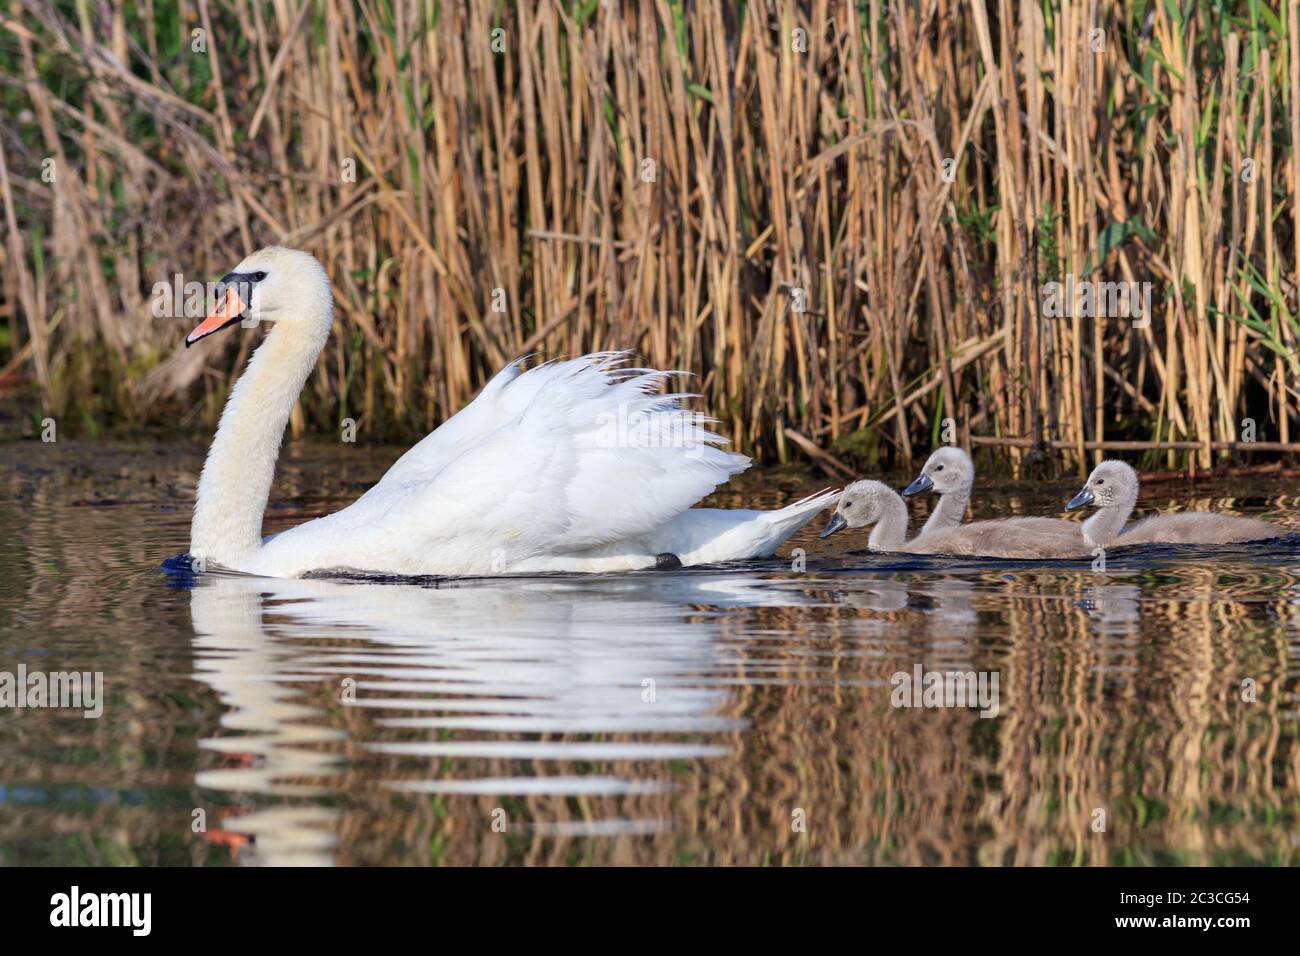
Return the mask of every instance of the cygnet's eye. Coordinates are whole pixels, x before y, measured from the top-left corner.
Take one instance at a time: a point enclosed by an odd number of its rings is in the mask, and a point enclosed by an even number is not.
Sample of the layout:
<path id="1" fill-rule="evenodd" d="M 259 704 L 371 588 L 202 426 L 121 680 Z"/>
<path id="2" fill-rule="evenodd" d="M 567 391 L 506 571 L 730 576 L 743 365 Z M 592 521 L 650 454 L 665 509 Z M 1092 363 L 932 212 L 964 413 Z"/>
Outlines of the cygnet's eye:
<path id="1" fill-rule="evenodd" d="M 944 466 L 940 465 L 937 465 L 935 469 L 936 472 L 940 472 L 943 470 Z"/>
<path id="2" fill-rule="evenodd" d="M 1100 486 L 1104 484 L 1104 479 L 1100 478 L 1098 478 L 1096 482 L 1097 485 Z"/>

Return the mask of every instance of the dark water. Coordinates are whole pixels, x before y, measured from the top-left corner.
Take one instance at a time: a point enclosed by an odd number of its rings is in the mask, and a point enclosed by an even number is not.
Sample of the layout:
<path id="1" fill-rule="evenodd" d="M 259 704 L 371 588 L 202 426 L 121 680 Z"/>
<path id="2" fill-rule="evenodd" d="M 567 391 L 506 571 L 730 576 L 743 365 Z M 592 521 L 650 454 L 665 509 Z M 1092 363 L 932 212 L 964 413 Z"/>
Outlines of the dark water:
<path id="1" fill-rule="evenodd" d="M 1115 550 L 1103 575 L 1086 561 L 1043 564 L 887 558 L 856 551 L 866 540 L 847 532 L 822 543 L 810 527 L 770 562 L 701 571 L 414 583 L 269 580 L 159 569 L 184 548 L 201 447 L 5 444 L 0 522 L 0 671 L 102 671 L 105 702 L 97 720 L 70 709 L 0 710 L 0 864 L 1086 864 L 1292 864 L 1300 860 L 1298 693 L 1300 686 L 1300 537 L 1262 548 Z M 383 472 L 393 453 L 306 445 L 286 449 L 267 530 L 339 508 Z M 1230 507 L 1299 527 L 1294 480 L 1161 485 L 1143 507 Z M 975 708 L 895 708 L 891 676 L 916 668 L 998 676 L 998 715 L 983 719 Z M 1053 514 L 1076 487 L 1072 482 L 998 490 L 979 516 L 1010 510 Z M 720 506 L 775 506 L 817 487 L 767 474 L 714 499 Z"/>

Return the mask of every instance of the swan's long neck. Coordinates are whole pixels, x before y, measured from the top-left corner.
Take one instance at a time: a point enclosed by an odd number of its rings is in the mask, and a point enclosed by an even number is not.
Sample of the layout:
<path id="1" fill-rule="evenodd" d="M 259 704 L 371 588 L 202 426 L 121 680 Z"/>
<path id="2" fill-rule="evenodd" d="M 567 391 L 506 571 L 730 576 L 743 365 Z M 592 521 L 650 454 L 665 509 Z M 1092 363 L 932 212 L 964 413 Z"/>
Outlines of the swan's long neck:
<path id="1" fill-rule="evenodd" d="M 907 506 L 896 493 L 886 497 L 881 506 L 881 515 L 872 530 L 868 540 L 869 549 L 879 551 L 899 551 L 905 543 L 908 520 Z"/>
<path id="2" fill-rule="evenodd" d="M 218 565 L 237 568 L 240 557 L 256 552 L 261 546 L 261 528 L 281 442 L 290 414 L 329 334 L 329 300 L 315 310 L 324 314 L 301 317 L 301 321 L 277 321 L 232 390 L 203 467 L 191 529 L 191 554 Z"/>
<path id="3" fill-rule="evenodd" d="M 942 494 L 937 505 L 922 528 L 921 534 L 957 527 L 963 522 L 971 493 L 971 482 Z"/>
<path id="4" fill-rule="evenodd" d="M 1136 504 L 1138 491 L 1136 487 L 1124 491 L 1123 495 L 1116 503 L 1097 509 L 1096 513 L 1082 523 L 1082 533 L 1086 542 L 1093 547 L 1109 547 L 1119 535 L 1127 522 Z"/>

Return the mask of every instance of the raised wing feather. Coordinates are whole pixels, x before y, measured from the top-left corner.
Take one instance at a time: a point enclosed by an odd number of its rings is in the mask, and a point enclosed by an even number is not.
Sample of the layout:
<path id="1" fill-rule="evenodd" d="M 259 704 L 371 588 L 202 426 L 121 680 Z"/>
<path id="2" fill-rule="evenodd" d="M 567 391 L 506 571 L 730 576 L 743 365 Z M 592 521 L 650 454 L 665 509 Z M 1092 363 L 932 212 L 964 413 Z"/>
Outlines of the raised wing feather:
<path id="1" fill-rule="evenodd" d="M 455 457 L 520 413 L 526 405 L 525 396 L 527 389 L 516 389 L 507 394 L 508 389 L 524 374 L 521 359 L 505 367 L 492 378 L 475 399 L 407 451 L 389 470 L 376 487 L 431 478 Z"/>
<path id="2" fill-rule="evenodd" d="M 674 373 L 621 368 L 623 353 L 602 353 L 525 372 L 503 389 L 499 404 L 523 409 L 441 468 L 422 494 L 422 507 L 435 511 L 441 519 L 517 545 L 508 549 L 521 555 L 582 549 L 648 535 L 750 464 L 748 458 L 722 450 L 725 440 L 708 430 L 709 419 L 682 407 L 683 394 L 657 394 L 658 387 Z M 523 398 L 509 394 L 519 388 Z"/>

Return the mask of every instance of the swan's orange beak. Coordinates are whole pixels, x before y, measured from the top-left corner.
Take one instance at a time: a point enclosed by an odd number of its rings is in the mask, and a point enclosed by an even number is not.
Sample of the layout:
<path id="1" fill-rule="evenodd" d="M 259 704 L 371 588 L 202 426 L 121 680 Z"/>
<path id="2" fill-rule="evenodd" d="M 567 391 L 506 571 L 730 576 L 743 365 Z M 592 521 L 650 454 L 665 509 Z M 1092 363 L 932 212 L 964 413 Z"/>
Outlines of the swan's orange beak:
<path id="1" fill-rule="evenodd" d="M 191 331 L 184 340 L 187 348 L 203 338 L 230 326 L 240 320 L 246 308 L 234 284 L 226 287 L 225 294 L 207 318 Z"/>

